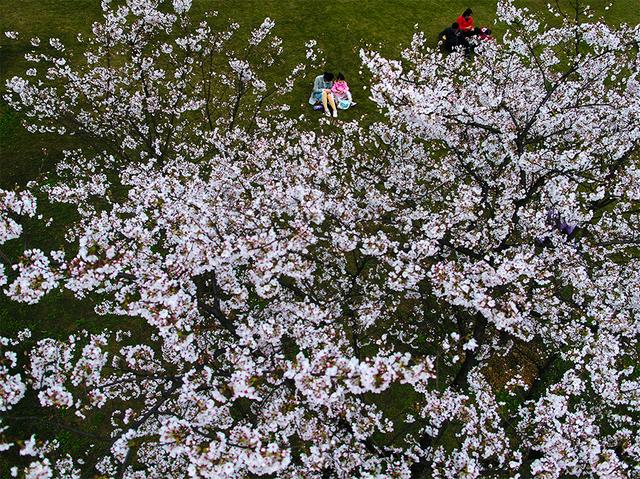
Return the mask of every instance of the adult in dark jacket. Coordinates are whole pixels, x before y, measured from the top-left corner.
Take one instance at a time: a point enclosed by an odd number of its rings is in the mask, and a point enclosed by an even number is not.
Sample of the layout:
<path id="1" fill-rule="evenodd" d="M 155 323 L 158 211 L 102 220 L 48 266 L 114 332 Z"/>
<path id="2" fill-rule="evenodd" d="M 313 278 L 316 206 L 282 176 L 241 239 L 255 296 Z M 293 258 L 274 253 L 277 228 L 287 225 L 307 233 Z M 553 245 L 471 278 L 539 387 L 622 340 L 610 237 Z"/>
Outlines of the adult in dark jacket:
<path id="1" fill-rule="evenodd" d="M 461 45 L 467 46 L 466 41 L 460 30 L 458 23 L 456 22 L 449 27 L 442 31 L 439 35 L 439 42 L 442 42 L 443 48 L 448 52 L 452 52 L 455 47 Z"/>

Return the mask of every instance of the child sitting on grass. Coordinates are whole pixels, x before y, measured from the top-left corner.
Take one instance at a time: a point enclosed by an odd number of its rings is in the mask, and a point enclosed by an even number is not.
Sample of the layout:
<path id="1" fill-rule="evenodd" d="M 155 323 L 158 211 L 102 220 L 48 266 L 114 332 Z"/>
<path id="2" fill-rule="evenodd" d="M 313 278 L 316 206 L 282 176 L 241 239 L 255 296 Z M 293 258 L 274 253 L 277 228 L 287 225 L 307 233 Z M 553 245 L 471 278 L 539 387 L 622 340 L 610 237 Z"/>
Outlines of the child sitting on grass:
<path id="1" fill-rule="evenodd" d="M 352 100 L 352 96 L 347 83 L 343 74 L 339 73 L 330 91 L 327 95 L 328 99 L 332 99 L 333 101 L 331 105 L 333 109 L 333 116 L 337 117 L 337 109 L 341 109 L 346 110 L 353 104 Z M 323 98 L 323 105 L 325 104 L 324 97 Z M 327 110 L 325 105 L 325 112 Z"/>

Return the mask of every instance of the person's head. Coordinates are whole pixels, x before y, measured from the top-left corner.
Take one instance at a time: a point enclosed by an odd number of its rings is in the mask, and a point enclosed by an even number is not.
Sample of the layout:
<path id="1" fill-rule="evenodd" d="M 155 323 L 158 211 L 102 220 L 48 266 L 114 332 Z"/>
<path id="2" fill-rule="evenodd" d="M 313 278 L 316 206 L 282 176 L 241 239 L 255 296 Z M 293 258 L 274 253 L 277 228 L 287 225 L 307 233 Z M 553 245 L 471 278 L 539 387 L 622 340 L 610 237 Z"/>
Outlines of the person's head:
<path id="1" fill-rule="evenodd" d="M 340 72 L 340 74 L 339 72 L 336 78 L 339 81 L 345 81 L 345 79 L 344 75 Z"/>
<path id="2" fill-rule="evenodd" d="M 486 35 L 490 35 L 492 32 L 492 30 L 488 28 L 485 27 L 485 28 L 480 29 L 482 30 L 482 34 Z"/>
<path id="3" fill-rule="evenodd" d="M 466 19 L 468 19 L 472 14 L 472 10 L 469 8 L 468 8 L 463 12 L 462 16 Z"/>
<path id="4" fill-rule="evenodd" d="M 459 28 L 459 26 L 457 22 L 454 22 L 451 26 L 452 29 L 454 30 L 458 30 Z"/>
<path id="5" fill-rule="evenodd" d="M 330 82 L 334 80 L 334 74 L 331 72 L 324 72 L 323 77 L 324 81 L 326 82 Z"/>

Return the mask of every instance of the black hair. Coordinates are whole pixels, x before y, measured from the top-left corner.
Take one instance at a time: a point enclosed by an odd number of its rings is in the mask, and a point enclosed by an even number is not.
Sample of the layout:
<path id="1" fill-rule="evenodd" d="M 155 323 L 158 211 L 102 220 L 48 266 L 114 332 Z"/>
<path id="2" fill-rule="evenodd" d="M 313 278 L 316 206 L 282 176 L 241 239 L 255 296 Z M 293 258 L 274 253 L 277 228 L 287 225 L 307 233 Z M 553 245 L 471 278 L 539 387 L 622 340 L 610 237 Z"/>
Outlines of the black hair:
<path id="1" fill-rule="evenodd" d="M 344 75 L 340 72 L 340 74 L 339 72 L 336 78 L 340 81 L 344 81 L 345 79 Z"/>
<path id="2" fill-rule="evenodd" d="M 463 12 L 462 16 L 464 17 L 471 16 L 473 12 L 472 11 L 470 8 L 468 8 Z"/>
<path id="3" fill-rule="evenodd" d="M 334 77 L 334 74 L 331 72 L 324 72 L 323 77 L 324 81 L 328 82 L 333 81 Z"/>
<path id="4" fill-rule="evenodd" d="M 484 28 L 483 31 L 484 29 L 483 33 L 486 35 L 490 35 L 492 32 L 492 30 L 488 28 Z"/>
<path id="5" fill-rule="evenodd" d="M 457 22 L 454 22 L 451 26 L 451 28 L 455 30 L 459 29 L 459 26 Z"/>

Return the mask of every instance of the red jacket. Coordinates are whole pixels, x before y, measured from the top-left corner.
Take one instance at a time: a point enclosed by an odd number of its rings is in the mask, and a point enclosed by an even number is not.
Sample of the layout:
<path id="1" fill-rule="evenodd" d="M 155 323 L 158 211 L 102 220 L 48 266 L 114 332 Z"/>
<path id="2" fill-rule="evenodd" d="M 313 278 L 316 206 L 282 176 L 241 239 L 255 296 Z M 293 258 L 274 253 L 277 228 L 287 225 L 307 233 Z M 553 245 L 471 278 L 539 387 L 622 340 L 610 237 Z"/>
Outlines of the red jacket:
<path id="1" fill-rule="evenodd" d="M 457 20 L 458 25 L 461 30 L 469 30 L 473 29 L 473 18 L 470 16 L 467 21 L 463 16 L 459 16 Z"/>

